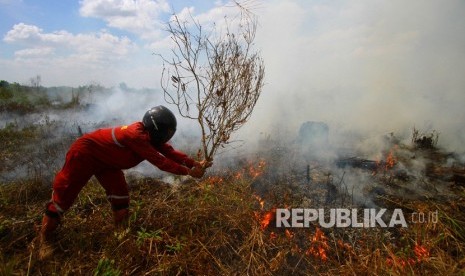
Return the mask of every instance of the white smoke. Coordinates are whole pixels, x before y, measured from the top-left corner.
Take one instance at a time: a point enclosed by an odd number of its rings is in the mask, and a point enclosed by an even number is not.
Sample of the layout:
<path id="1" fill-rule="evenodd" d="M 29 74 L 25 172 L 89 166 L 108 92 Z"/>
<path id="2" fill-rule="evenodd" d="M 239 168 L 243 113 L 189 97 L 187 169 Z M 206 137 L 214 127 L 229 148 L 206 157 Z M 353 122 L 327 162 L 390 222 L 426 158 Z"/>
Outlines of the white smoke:
<path id="1" fill-rule="evenodd" d="M 462 13 L 465 8 L 464 1 L 417 1 L 333 2 L 319 3 L 303 1 L 273 1 L 268 3 L 258 12 L 260 23 L 257 38 L 257 46 L 261 49 L 266 65 L 266 84 L 262 96 L 250 122 L 243 130 L 244 137 L 256 137 L 260 132 L 295 136 L 301 124 L 306 121 L 324 121 L 330 126 L 331 139 L 338 144 L 347 139 L 346 133 L 358 133 L 367 139 L 374 136 L 394 132 L 407 140 L 413 126 L 424 131 L 436 130 L 440 132 L 439 145 L 453 151 L 464 152 L 465 132 L 463 128 L 465 93 L 465 79 L 462 74 L 465 70 L 465 28 L 465 18 Z"/>

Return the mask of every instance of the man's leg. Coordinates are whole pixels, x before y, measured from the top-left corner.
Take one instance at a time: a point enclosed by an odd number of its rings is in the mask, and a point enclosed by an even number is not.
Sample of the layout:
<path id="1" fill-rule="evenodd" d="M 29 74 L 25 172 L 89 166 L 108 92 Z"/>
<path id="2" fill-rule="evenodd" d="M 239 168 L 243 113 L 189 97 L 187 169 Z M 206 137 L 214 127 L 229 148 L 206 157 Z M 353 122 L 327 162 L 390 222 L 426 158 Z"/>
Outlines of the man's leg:
<path id="1" fill-rule="evenodd" d="M 59 225 L 62 214 L 71 207 L 78 194 L 93 174 L 95 165 L 90 157 L 86 155 L 79 143 L 77 142 L 72 145 L 66 156 L 66 160 L 64 165 L 60 172 L 58 172 L 54 180 L 53 187 L 53 192 L 51 201 L 47 204 L 45 213 L 42 220 L 42 226 L 40 232 L 39 240 L 41 248 L 39 252 L 41 260 L 47 257 L 53 252 L 50 245 L 50 242 L 55 230 Z"/>
<path id="2" fill-rule="evenodd" d="M 115 225 L 118 226 L 124 225 L 127 221 L 129 217 L 129 198 L 128 187 L 123 173 L 121 170 L 117 170 L 107 169 L 94 174 L 106 192 L 107 198 L 111 204 L 113 212 Z"/>

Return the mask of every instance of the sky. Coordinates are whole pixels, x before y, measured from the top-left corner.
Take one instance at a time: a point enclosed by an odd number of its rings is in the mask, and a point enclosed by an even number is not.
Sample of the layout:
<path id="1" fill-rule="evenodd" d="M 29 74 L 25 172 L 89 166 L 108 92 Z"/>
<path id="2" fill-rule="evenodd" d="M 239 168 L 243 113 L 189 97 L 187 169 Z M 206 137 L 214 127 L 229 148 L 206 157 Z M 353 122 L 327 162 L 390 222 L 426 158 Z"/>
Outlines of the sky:
<path id="1" fill-rule="evenodd" d="M 305 121 L 325 121 L 334 133 L 349 129 L 370 133 L 409 132 L 413 126 L 425 131 L 435 129 L 441 133 L 440 140 L 454 150 L 463 150 L 465 135 L 463 128 L 465 115 L 465 1 L 405 0 L 345 0 L 323 1 L 299 0 L 240 1 L 249 6 L 258 17 L 259 24 L 255 44 L 264 59 L 266 68 L 266 83 L 251 121 L 244 129 L 244 133 L 254 131 L 262 133 L 279 132 L 284 135 L 288 132 L 296 133 L 300 124 Z M 154 53 L 164 52 L 170 49 L 164 25 L 172 14 L 189 11 L 202 22 L 218 22 L 230 9 L 228 1 L 158 0 L 0 0 L 0 78 L 12 82 L 26 83 L 32 77 L 40 74 L 43 86 L 99 84 L 106 86 L 116 86 L 123 81 L 130 87 L 158 88 L 161 71 L 161 61 Z"/>

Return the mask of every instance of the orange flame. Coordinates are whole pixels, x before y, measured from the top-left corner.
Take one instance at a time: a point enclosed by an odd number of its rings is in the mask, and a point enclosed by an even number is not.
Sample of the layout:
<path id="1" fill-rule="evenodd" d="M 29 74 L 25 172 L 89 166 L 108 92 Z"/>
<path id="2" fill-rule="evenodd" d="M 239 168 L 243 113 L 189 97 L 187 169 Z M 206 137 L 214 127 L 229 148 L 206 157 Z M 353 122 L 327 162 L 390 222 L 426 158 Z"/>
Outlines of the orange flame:
<path id="1" fill-rule="evenodd" d="M 421 261 L 425 259 L 429 258 L 430 254 L 428 249 L 425 247 L 418 244 L 416 244 L 414 248 L 414 252 L 419 261 Z"/>
<path id="2" fill-rule="evenodd" d="M 397 148 L 397 144 L 394 148 L 391 149 L 386 157 L 385 161 L 380 160 L 375 162 L 378 169 L 383 169 L 381 170 L 387 171 L 391 169 L 396 165 L 398 160 L 396 158 L 394 153 Z M 375 171 L 373 171 L 372 175 L 376 175 L 377 173 L 376 169 Z"/>
<path id="3" fill-rule="evenodd" d="M 219 184 L 223 183 L 224 179 L 222 177 L 218 176 L 209 176 L 206 180 L 207 183 L 211 185 Z"/>
<path id="4" fill-rule="evenodd" d="M 264 209 L 265 201 L 266 200 L 263 200 L 260 196 L 256 195 L 253 196 L 257 199 L 257 200 L 259 203 L 261 207 L 261 211 L 262 210 Z"/>
<path id="5" fill-rule="evenodd" d="M 234 178 L 238 180 L 239 180 L 245 177 L 250 177 L 254 179 L 260 176 L 264 173 L 266 163 L 262 158 L 258 163 L 258 165 L 253 164 L 252 162 L 248 162 L 248 165 L 240 170 L 235 172 L 234 174 Z"/>
<path id="6" fill-rule="evenodd" d="M 312 255 L 315 257 L 319 258 L 323 261 L 327 261 L 327 255 L 326 251 L 330 248 L 327 242 L 327 237 L 325 236 L 323 231 L 321 231 L 317 226 L 316 231 L 311 240 L 311 244 L 309 248 L 307 249 L 306 254 L 308 255 Z"/>
<path id="7" fill-rule="evenodd" d="M 385 169 L 387 170 L 393 168 L 397 162 L 396 158 L 394 156 L 392 148 L 388 155 L 386 159 Z"/>
<path id="8" fill-rule="evenodd" d="M 273 209 L 265 213 L 262 218 L 260 222 L 260 228 L 261 230 L 265 230 L 268 226 L 275 215 L 276 210 L 274 207 Z"/>
<path id="9" fill-rule="evenodd" d="M 268 226 L 275 215 L 276 213 L 276 208 L 272 208 L 272 209 L 263 213 L 265 205 L 265 200 L 263 199 L 259 196 L 255 194 L 253 195 L 260 205 L 261 209 L 261 212 L 254 212 L 256 219 L 259 221 L 261 230 L 265 230 Z"/>
<path id="10" fill-rule="evenodd" d="M 248 172 L 249 176 L 253 177 L 251 178 L 256 178 L 260 176 L 264 173 L 266 162 L 262 159 L 261 159 L 256 167 L 253 165 L 249 165 Z"/>
<path id="11" fill-rule="evenodd" d="M 389 267 L 390 266 L 396 265 L 401 267 L 404 268 L 408 265 L 414 265 L 422 262 L 429 258 L 430 254 L 429 250 L 424 246 L 420 245 L 416 243 L 413 250 L 416 257 L 416 259 L 412 258 L 407 258 L 397 257 L 393 256 L 386 259 L 386 263 Z"/>
<path id="12" fill-rule="evenodd" d="M 386 264 L 389 266 L 395 266 L 399 267 L 404 268 L 408 265 L 413 266 L 411 265 L 416 265 L 414 264 L 418 262 L 412 258 L 407 258 L 395 257 L 395 256 L 392 258 L 390 257 L 386 259 Z"/>
<path id="13" fill-rule="evenodd" d="M 302 253 L 302 249 L 300 248 L 298 244 L 294 244 L 291 249 L 291 252 L 294 253 Z"/>
<path id="14" fill-rule="evenodd" d="M 286 229 L 285 232 L 286 236 L 290 239 L 291 239 L 295 236 L 294 235 L 290 230 Z"/>
<path id="15" fill-rule="evenodd" d="M 351 253 L 354 253 L 353 250 L 352 246 L 348 243 L 343 242 L 340 238 L 337 242 L 338 247 L 341 249 Z"/>

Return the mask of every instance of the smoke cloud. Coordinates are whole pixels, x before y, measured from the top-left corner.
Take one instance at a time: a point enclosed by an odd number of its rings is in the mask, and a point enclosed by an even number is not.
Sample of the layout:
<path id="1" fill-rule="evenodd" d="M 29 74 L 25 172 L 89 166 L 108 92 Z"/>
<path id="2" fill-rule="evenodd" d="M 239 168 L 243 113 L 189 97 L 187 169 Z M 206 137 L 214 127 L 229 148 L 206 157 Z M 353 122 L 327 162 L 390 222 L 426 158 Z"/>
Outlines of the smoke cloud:
<path id="1" fill-rule="evenodd" d="M 440 132 L 439 146 L 455 151 L 463 151 L 465 133 L 462 126 L 465 110 L 462 106 L 465 101 L 465 79 L 463 75 L 465 68 L 465 32 L 464 1 L 375 1 L 365 2 L 341 1 L 320 3 L 312 1 L 273 1 L 268 3 L 258 12 L 260 24 L 257 37 L 257 46 L 261 49 L 266 65 L 266 86 L 251 121 L 243 130 L 244 137 L 257 137 L 250 134 L 267 133 L 287 137 L 296 135 L 301 124 L 306 121 L 324 121 L 330 126 L 330 140 L 338 144 L 347 139 L 348 132 L 361 134 L 367 139 L 392 132 L 409 139 L 413 125 L 424 131 L 436 130 Z"/>

